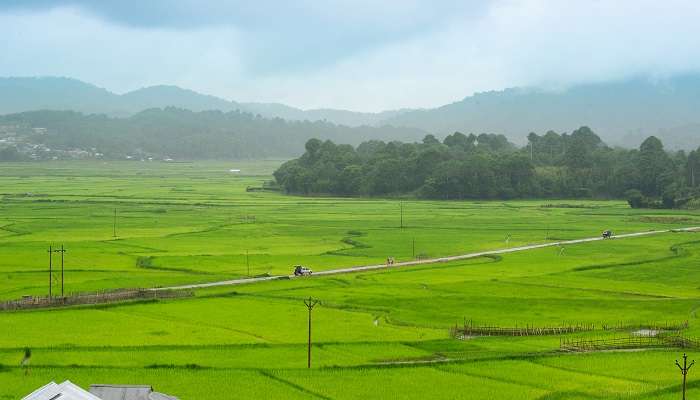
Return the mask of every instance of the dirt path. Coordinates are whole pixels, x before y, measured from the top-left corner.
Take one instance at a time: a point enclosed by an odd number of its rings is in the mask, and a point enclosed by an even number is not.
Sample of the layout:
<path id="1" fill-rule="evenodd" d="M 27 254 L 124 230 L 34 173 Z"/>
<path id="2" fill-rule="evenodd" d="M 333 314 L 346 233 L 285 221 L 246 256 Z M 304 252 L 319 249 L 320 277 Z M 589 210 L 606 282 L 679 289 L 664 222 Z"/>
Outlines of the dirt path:
<path id="1" fill-rule="evenodd" d="M 363 266 L 357 266 L 314 272 L 312 276 L 322 276 L 351 273 L 409 266 L 447 262 L 470 259 L 491 255 L 496 255 L 519 252 L 530 250 L 592 242 L 604 240 L 602 237 L 580 239 L 554 242 L 516 247 L 451 256 L 402 262 L 397 262 L 390 266 L 383 264 Z M 282 279 L 293 279 L 298 278 L 293 275 L 282 275 L 278 276 L 274 276 L 254 278 L 246 278 L 206 283 L 177 286 L 157 288 L 149 289 L 154 291 L 163 290 L 193 289 L 247 284 Z M 660 234 L 674 232 L 690 232 L 700 230 L 700 227 L 689 227 L 689 228 L 658 230 L 617 235 L 612 238 L 606 240 L 615 240 Z"/>

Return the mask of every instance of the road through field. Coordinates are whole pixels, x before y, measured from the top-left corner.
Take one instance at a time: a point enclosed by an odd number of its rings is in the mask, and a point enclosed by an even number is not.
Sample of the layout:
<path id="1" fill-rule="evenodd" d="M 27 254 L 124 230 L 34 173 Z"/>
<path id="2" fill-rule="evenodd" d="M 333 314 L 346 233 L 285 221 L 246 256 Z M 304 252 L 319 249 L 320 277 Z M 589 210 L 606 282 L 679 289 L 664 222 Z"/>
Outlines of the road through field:
<path id="1" fill-rule="evenodd" d="M 686 228 L 663 230 L 657 230 L 617 235 L 610 239 L 603 239 L 602 236 L 595 237 L 522 246 L 503 249 L 471 253 L 459 255 L 417 260 L 402 262 L 397 262 L 392 265 L 383 264 L 362 266 L 358 266 L 314 272 L 312 276 L 322 276 L 351 273 L 409 266 L 447 262 L 476 258 L 491 255 L 497 255 L 531 250 L 543 248 L 569 245 L 585 243 L 604 240 L 615 240 L 667 233 L 676 232 L 690 232 L 700 230 L 700 227 L 690 227 Z M 154 291 L 167 290 L 194 289 L 247 284 L 282 279 L 293 279 L 298 278 L 293 275 L 281 275 L 279 276 L 271 276 L 252 278 L 245 278 L 197 284 L 155 288 L 149 289 Z"/>

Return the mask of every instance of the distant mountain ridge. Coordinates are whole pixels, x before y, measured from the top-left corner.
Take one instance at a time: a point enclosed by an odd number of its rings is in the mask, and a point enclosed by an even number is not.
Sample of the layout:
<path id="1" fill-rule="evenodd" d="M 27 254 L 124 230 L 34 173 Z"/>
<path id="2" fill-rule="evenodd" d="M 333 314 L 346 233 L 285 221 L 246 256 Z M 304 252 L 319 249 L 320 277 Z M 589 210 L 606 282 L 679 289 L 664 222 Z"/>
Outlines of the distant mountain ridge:
<path id="1" fill-rule="evenodd" d="M 291 120 L 328 121 L 336 124 L 354 127 L 365 125 L 370 126 L 378 126 L 383 124 L 388 119 L 413 110 L 407 109 L 384 111 L 377 113 L 368 113 L 334 109 L 319 109 L 303 110 L 277 103 L 241 103 L 241 108 L 250 112 L 262 115 L 268 117 L 273 117 Z"/>
<path id="2" fill-rule="evenodd" d="M 175 107 L 195 111 L 219 110 L 224 112 L 237 110 L 243 108 L 238 103 L 222 99 L 214 96 L 201 94 L 194 91 L 170 85 L 158 85 L 144 88 L 129 92 L 122 95 L 116 95 L 121 102 L 123 102 L 130 114 L 134 114 L 148 109 L 170 107 Z"/>
<path id="3" fill-rule="evenodd" d="M 304 110 L 277 103 L 240 103 L 170 85 L 157 85 L 136 90 L 120 95 L 76 79 L 60 77 L 11 77 L 0 79 L 0 115 L 40 110 L 75 111 L 90 114 L 104 114 L 115 117 L 129 117 L 147 109 L 173 107 L 196 111 L 218 110 L 225 112 L 237 110 L 269 118 L 280 118 L 292 121 L 326 121 L 339 125 L 352 127 L 363 126 L 376 126 L 386 119 L 409 110 L 388 111 L 380 113 L 363 113 L 344 110 L 326 109 Z"/>
<path id="4" fill-rule="evenodd" d="M 323 121 L 351 127 L 366 126 L 388 126 L 414 128 L 442 137 L 454 132 L 503 134 L 521 145 L 529 132 L 544 133 L 549 130 L 569 132 L 583 125 L 589 126 L 610 144 L 636 148 L 646 136 L 657 135 L 672 148 L 698 148 L 700 141 L 700 74 L 688 74 L 655 81 L 643 78 L 579 85 L 557 91 L 532 88 L 516 88 L 474 94 L 460 101 L 432 109 L 387 111 L 378 113 L 367 113 L 329 109 L 304 110 L 277 103 L 239 103 L 173 86 L 153 86 L 119 95 L 93 85 L 69 78 L 0 78 L 0 115 L 37 110 L 70 110 L 90 114 L 104 114 L 115 117 L 130 117 L 146 109 L 172 107 L 191 110 L 195 112 L 213 110 L 226 112 L 238 110 L 267 118 L 280 118 L 291 121 Z"/>
<path id="5" fill-rule="evenodd" d="M 542 133 L 551 130 L 566 132 L 583 125 L 589 126 L 605 140 L 610 143 L 635 147 L 648 135 L 659 135 L 667 142 L 687 148 L 697 148 L 700 144 L 700 111 L 700 75 L 688 74 L 654 82 L 644 78 L 580 85 L 561 91 L 552 91 L 530 88 L 516 88 L 475 94 L 457 102 L 433 109 L 412 111 L 387 119 L 384 123 L 397 126 L 409 126 L 426 130 L 441 136 L 455 131 L 468 132 L 490 132 L 503 134 L 519 142 L 531 131 Z"/>

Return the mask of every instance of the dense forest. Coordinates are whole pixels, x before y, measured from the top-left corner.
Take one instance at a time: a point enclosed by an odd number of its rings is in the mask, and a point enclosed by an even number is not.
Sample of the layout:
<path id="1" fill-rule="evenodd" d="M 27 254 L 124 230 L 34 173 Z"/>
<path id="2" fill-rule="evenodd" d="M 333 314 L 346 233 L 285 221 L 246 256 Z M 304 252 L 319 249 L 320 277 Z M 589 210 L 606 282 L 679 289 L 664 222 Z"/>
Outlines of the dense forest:
<path id="1" fill-rule="evenodd" d="M 0 116 L 0 157 L 0 161 L 22 159 L 70 158 L 74 155 L 98 155 L 103 158 L 116 159 L 127 157 L 140 158 L 151 156 L 181 160 L 198 159 L 250 159 L 270 157 L 289 158 L 304 150 L 304 144 L 308 139 L 318 137 L 358 144 L 363 141 L 378 138 L 417 140 L 426 133 L 417 129 L 365 126 L 352 128 L 321 121 L 288 121 L 277 118 L 271 119 L 238 111 L 205 111 L 197 112 L 171 107 L 163 109 L 150 109 L 126 118 L 117 118 L 95 114 L 88 115 L 70 111 L 36 111 Z"/>
<path id="2" fill-rule="evenodd" d="M 467 135 L 457 132 L 444 138 L 442 143 L 430 134 L 419 143 L 368 141 L 356 147 L 315 139 L 308 140 L 304 155 L 282 165 L 274 174 L 277 182 L 289 193 L 308 195 L 321 194 L 352 196 L 378 196 L 411 195 L 425 198 L 448 199 L 578 198 L 627 198 L 633 207 L 669 208 L 694 205 L 700 179 L 696 175 L 700 169 L 700 150 L 689 152 L 667 152 L 659 139 L 649 136 L 638 149 L 632 150 L 608 147 L 589 127 L 582 127 L 568 135 L 550 131 L 543 135 L 532 133 L 528 136 L 528 145 L 518 148 L 501 135 Z"/>

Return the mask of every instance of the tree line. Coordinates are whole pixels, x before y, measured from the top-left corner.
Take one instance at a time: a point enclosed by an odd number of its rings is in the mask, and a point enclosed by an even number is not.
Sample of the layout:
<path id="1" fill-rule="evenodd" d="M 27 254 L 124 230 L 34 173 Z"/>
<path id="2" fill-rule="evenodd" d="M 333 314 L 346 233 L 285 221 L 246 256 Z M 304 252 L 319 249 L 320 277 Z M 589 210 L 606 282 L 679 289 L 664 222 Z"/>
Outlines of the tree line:
<path id="1" fill-rule="evenodd" d="M 406 140 L 417 140 L 426 133 L 413 128 L 379 127 L 366 126 L 353 128 L 322 121 L 289 121 L 278 118 L 267 118 L 239 111 L 205 111 L 197 112 L 171 107 L 162 109 L 156 108 L 143 111 L 127 118 L 118 118 L 94 114 L 88 115 L 71 111 L 36 111 L 0 116 L 0 141 L 10 132 L 14 144 L 10 146 L 0 143 L 0 160 L 12 161 L 28 157 L 21 150 L 39 145 L 52 150 L 87 150 L 103 154 L 106 159 L 123 159 L 126 155 L 168 157 L 179 160 L 206 159 L 256 159 L 269 157 L 289 158 L 304 150 L 304 142 L 313 137 L 335 140 L 343 139 L 355 144 L 375 138 L 392 138 Z"/>
<path id="2" fill-rule="evenodd" d="M 356 147 L 344 144 L 338 145 L 329 140 L 309 139 L 302 156 L 283 164 L 274 174 L 276 181 L 287 193 L 307 195 L 376 196 L 408 195 L 433 199 L 505 199 L 528 198 L 626 198 L 633 207 L 669 208 L 692 205 L 700 193 L 700 150 L 689 152 L 667 152 L 658 138 L 652 136 L 645 140 L 638 149 L 622 149 L 608 146 L 589 128 L 584 126 L 569 134 L 550 131 L 542 135 L 530 132 L 527 145 L 518 148 L 501 135 L 452 133 L 441 141 L 429 134 L 419 143 L 367 141 Z"/>

